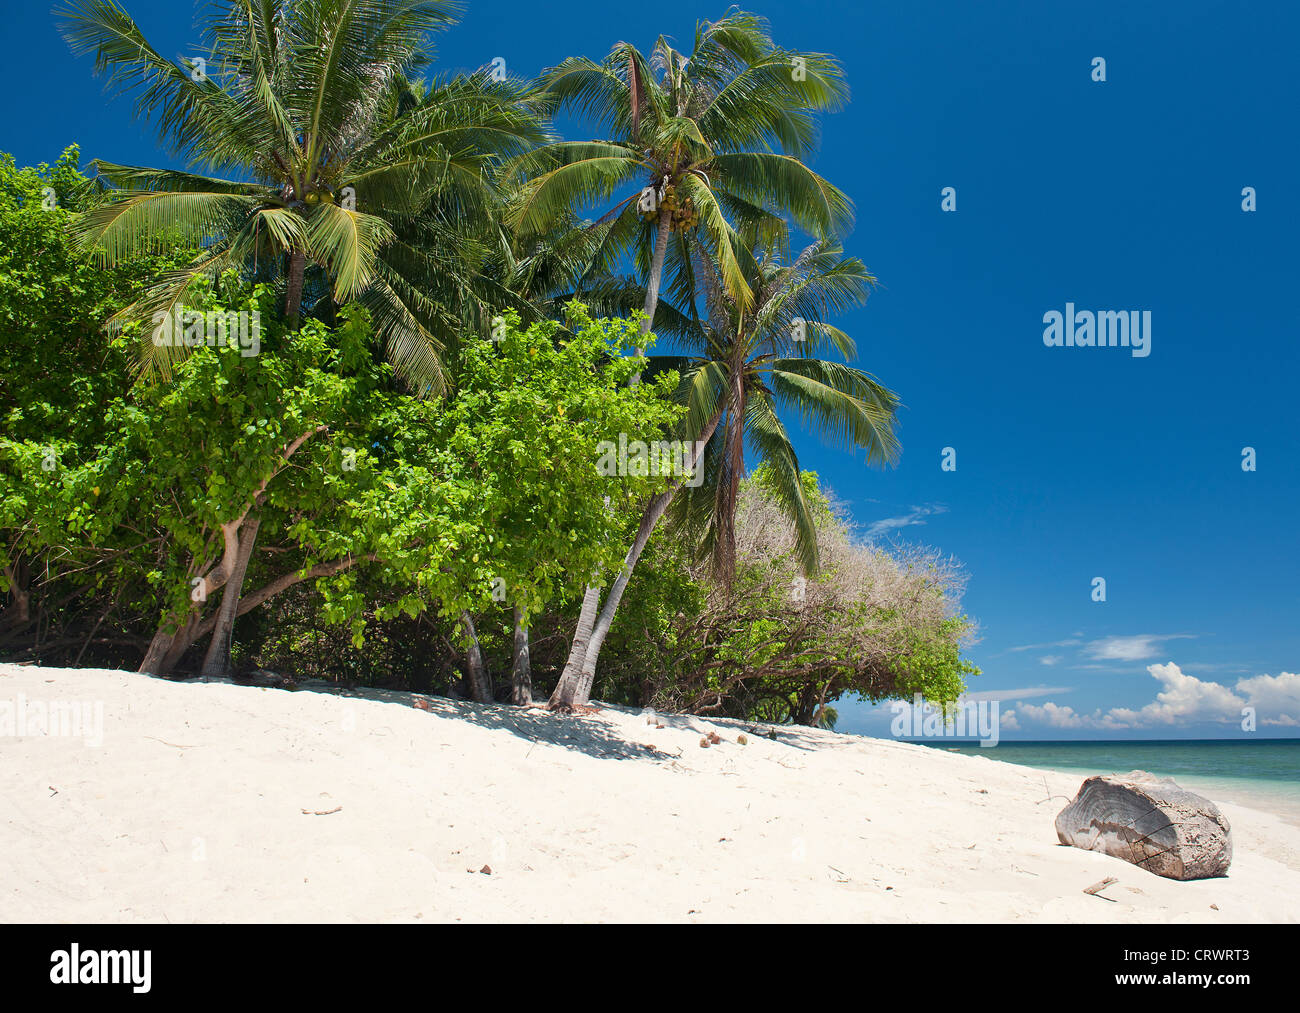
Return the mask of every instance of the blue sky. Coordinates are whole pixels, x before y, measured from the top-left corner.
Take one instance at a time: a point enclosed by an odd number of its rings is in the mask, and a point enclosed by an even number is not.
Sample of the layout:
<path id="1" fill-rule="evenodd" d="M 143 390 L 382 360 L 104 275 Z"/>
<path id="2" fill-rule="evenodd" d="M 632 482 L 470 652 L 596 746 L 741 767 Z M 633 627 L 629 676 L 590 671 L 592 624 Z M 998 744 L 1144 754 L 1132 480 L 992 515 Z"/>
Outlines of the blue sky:
<path id="1" fill-rule="evenodd" d="M 1300 637 L 1300 539 L 1295 522 L 1300 473 L 1295 397 L 1297 371 L 1296 114 L 1300 72 L 1293 55 L 1300 10 L 1289 4 L 1189 2 L 753 3 L 782 46 L 833 52 L 845 63 L 853 101 L 826 120 L 816 168 L 855 200 L 858 224 L 846 244 L 881 281 L 868 306 L 842 321 L 860 345 L 860 364 L 902 395 L 903 461 L 882 473 L 803 438 L 802 465 L 819 471 L 862 527 L 951 552 L 971 574 L 965 606 L 982 631 L 969 656 L 985 671 L 971 689 L 1001 699 L 1004 738 L 1239 736 L 1239 707 L 1256 706 L 1260 735 L 1300 735 Z M 67 143 L 80 143 L 83 157 L 159 165 L 153 132 L 69 54 L 43 4 L 9 11 L 12 45 L 0 72 L 11 106 L 0 144 L 24 165 L 54 159 Z M 572 53 L 601 57 L 620 38 L 648 47 L 660 32 L 688 45 L 696 19 L 720 16 L 726 4 L 667 1 L 639 10 L 575 1 L 542 11 L 534 5 L 472 2 L 462 22 L 439 40 L 439 70 L 471 69 L 503 56 L 511 73 L 528 76 Z M 1151 355 L 1139 359 L 1123 348 L 1045 347 L 1043 315 L 1073 303 L 1078 310 L 1150 310 Z M 195 53 L 190 6 L 153 0 L 127 0 L 126 6 L 164 55 Z M 886 733 L 888 711 L 846 704 L 841 729 Z M 956 188 L 956 212 L 941 211 L 942 188 Z M 1242 448 L 1255 447 L 1257 471 L 1242 471 Z M 1241 191 L 1256 189 L 1258 211 L 1243 212 Z M 956 449 L 956 471 L 941 470 L 943 447 Z M 1092 60 L 1106 59 L 1106 81 L 1092 81 Z M 1106 579 L 1106 602 L 1093 601 L 1093 578 Z"/>

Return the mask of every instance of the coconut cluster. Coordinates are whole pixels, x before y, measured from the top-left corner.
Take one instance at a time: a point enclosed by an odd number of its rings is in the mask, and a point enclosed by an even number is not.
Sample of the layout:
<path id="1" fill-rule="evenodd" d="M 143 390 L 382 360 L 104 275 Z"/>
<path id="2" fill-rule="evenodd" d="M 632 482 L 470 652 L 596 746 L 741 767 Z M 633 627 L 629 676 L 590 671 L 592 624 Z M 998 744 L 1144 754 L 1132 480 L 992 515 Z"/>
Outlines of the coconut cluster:
<path id="1" fill-rule="evenodd" d="M 643 220 L 650 222 L 657 220 L 660 209 L 668 209 L 671 213 L 671 230 L 678 231 L 693 229 L 699 224 L 699 216 L 692 198 L 688 196 L 679 197 L 674 186 L 666 182 L 659 196 L 659 208 L 641 211 Z"/>

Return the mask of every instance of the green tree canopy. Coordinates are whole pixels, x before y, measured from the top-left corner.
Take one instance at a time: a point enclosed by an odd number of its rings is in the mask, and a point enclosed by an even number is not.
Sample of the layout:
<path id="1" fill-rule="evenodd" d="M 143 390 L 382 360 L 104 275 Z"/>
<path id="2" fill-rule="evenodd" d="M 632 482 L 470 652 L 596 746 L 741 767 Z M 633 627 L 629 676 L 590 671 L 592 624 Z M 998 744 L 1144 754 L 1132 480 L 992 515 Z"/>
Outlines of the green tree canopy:
<path id="1" fill-rule="evenodd" d="M 161 142 L 192 170 L 178 171 L 95 162 L 106 198 L 78 224 L 78 235 L 112 265 L 178 239 L 202 251 L 188 265 L 165 275 L 121 318 L 151 320 L 186 302 L 201 279 L 252 267 L 284 280 L 286 315 L 298 317 L 308 266 L 319 267 L 335 305 L 359 298 L 370 307 L 380 340 L 394 364 L 418 391 L 441 390 L 445 382 L 442 350 L 458 314 L 421 288 L 431 258 L 467 286 L 473 271 L 456 268 L 456 216 L 491 204 L 488 167 L 529 148 L 546 137 L 525 90 L 484 73 L 437 83 L 413 100 L 408 77 L 429 63 L 428 35 L 451 24 L 458 5 L 427 0 L 218 0 L 199 24 L 201 47 L 180 65 L 162 57 L 116 0 L 76 0 L 58 12 L 73 51 L 88 54 L 116 88 L 136 94 L 138 115 L 156 124 Z M 439 197 L 443 257 L 397 241 L 397 233 Z M 166 375 L 185 349 L 145 344 L 146 365 Z M 456 282 L 437 290 L 456 294 Z"/>

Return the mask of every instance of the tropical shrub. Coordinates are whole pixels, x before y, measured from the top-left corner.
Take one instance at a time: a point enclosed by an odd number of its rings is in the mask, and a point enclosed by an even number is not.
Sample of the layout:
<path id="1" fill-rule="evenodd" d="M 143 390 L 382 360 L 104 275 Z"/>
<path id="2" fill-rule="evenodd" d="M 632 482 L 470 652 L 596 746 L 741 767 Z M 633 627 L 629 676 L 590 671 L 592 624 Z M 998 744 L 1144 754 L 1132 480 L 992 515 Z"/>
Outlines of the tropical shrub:
<path id="1" fill-rule="evenodd" d="M 691 542 L 662 533 L 653 539 L 642 567 L 628 586 L 627 604 L 610 633 L 606 673 L 596 687 L 603 698 L 660 708 L 779 722 L 825 723 L 833 701 L 846 697 L 875 701 L 919 695 L 938 703 L 955 700 L 978 670 L 960 656 L 975 629 L 958 610 L 964 577 L 957 564 L 930 550 L 900 547 L 890 551 L 855 539 L 847 521 L 837 513 L 812 472 L 801 473 L 803 494 L 813 520 L 822 567 L 813 578 L 802 576 L 800 538 L 790 525 L 771 468 L 761 465 L 741 484 L 736 518 L 737 562 L 735 581 L 727 584 L 713 577 L 709 559 L 691 558 Z"/>

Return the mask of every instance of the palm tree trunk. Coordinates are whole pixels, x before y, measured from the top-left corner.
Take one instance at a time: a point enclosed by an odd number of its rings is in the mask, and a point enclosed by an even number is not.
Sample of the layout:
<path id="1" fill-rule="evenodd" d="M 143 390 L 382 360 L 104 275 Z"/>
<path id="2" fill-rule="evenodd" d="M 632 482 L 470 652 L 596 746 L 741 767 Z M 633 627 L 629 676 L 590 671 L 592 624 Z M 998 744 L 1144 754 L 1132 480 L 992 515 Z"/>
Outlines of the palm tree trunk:
<path id="1" fill-rule="evenodd" d="M 289 321 L 291 327 L 296 327 L 299 319 L 304 281 L 306 258 L 304 253 L 295 250 L 290 255 L 286 291 L 285 314 Z"/>
<path id="2" fill-rule="evenodd" d="M 645 510 L 634 541 L 625 558 L 625 562 L 612 586 L 593 629 L 582 660 L 577 686 L 571 706 L 586 704 L 594 679 L 598 657 L 634 568 L 658 522 L 670 504 L 681 482 L 653 498 Z M 701 434 L 698 443 L 700 454 L 715 431 L 721 418 L 720 414 L 712 419 Z M 686 467 L 694 467 L 698 462 L 698 456 L 693 452 Z"/>
<path id="3" fill-rule="evenodd" d="M 640 332 L 643 337 L 652 329 L 654 316 L 657 309 L 663 269 L 666 257 L 667 247 L 671 232 L 671 210 L 661 207 L 657 224 L 656 241 L 648 278 L 644 304 L 645 318 L 642 322 Z M 638 356 L 644 353 L 644 346 L 640 346 L 636 349 Z M 638 383 L 641 375 L 637 374 L 633 379 L 633 383 Z"/>
<path id="4" fill-rule="evenodd" d="M 573 707 L 576 703 L 585 703 L 590 690 L 590 681 L 579 699 L 579 683 L 600 599 L 600 588 L 590 584 L 585 593 L 570 653 L 560 680 L 547 705 L 552 709 Z M 642 337 L 651 330 L 658 301 L 662 274 L 670 235 L 671 211 L 661 207 L 657 224 L 656 241 L 648 278 L 643 308 L 645 316 L 640 329 Z M 640 382 L 640 374 L 636 373 L 629 382 L 634 385 Z M 644 346 L 637 346 L 637 355 L 643 354 Z"/>
<path id="5" fill-rule="evenodd" d="M 215 624 L 201 670 L 201 675 L 206 678 L 228 678 L 232 672 L 230 654 L 232 633 L 244 580 L 260 524 L 260 517 L 255 516 L 248 523 L 240 538 L 236 558 L 232 572 L 223 588 L 222 599 Z"/>
<path id="6" fill-rule="evenodd" d="M 475 701 L 481 703 L 494 703 L 493 685 L 490 674 L 486 667 L 473 620 L 468 611 L 462 613 L 462 619 L 469 642 L 467 653 L 467 664 L 472 695 Z"/>
<path id="7" fill-rule="evenodd" d="M 673 498 L 674 489 L 656 495 L 645 510 L 632 546 L 625 557 L 625 561 L 611 587 L 605 603 L 595 624 L 582 661 L 572 706 L 587 704 L 593 683 L 598 656 L 634 567 L 642 554 L 652 532 Z"/>
<path id="8" fill-rule="evenodd" d="M 600 586 L 590 584 L 585 592 L 570 652 L 560 679 L 548 702 L 549 709 L 568 708 L 573 706 L 578 686 L 578 681 L 600 603 Z"/>
<path id="9" fill-rule="evenodd" d="M 735 573 L 735 514 L 740 481 L 744 471 L 744 418 L 743 407 L 745 403 L 743 362 L 738 358 L 732 363 L 733 385 L 724 438 L 727 458 L 727 472 L 719 483 L 716 502 L 719 522 L 714 553 L 714 575 L 724 587 L 730 587 Z"/>
<path id="10" fill-rule="evenodd" d="M 532 704 L 532 693 L 529 636 L 529 629 L 526 616 L 521 606 L 516 604 L 514 610 L 514 632 L 511 676 L 512 692 L 512 703 L 519 706 L 526 706 Z"/>

